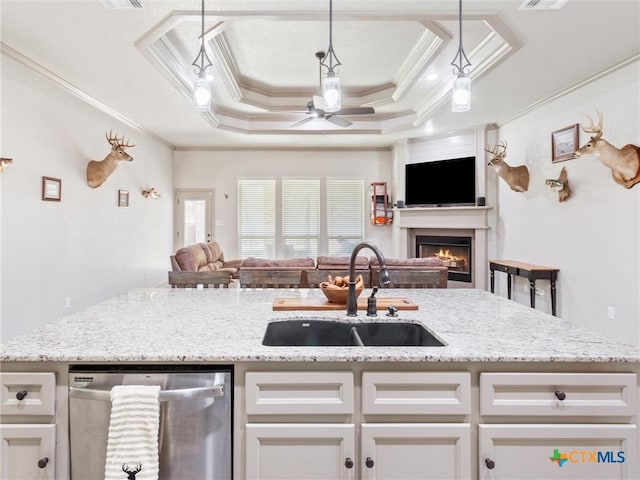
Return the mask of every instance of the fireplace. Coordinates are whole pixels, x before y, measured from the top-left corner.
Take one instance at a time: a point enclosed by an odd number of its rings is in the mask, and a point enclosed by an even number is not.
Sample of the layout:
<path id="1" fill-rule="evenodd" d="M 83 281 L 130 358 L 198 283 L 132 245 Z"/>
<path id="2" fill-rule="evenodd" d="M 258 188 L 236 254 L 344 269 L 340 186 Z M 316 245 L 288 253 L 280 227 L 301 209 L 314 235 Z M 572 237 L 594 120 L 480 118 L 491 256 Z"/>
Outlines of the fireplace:
<path id="1" fill-rule="evenodd" d="M 472 242 L 471 237 L 455 236 L 436 236 L 416 235 L 416 257 L 423 258 L 433 257 L 441 260 L 444 265 L 448 267 L 448 279 L 458 281 L 472 283 Z"/>

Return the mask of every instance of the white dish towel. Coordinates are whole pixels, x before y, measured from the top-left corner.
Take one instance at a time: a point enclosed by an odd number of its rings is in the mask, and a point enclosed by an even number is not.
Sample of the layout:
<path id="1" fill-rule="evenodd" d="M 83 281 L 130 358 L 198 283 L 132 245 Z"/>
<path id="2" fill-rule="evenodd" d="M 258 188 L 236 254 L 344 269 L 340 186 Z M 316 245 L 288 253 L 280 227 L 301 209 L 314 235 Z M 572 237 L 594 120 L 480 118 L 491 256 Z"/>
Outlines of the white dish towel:
<path id="1" fill-rule="evenodd" d="M 160 386 L 119 385 L 112 388 L 111 393 L 112 404 L 108 436 L 105 470 L 105 480 L 125 480 L 129 477 L 123 470 L 123 465 L 127 465 L 129 471 L 134 473 L 138 466 L 142 467 L 133 479 L 139 480 L 157 480 L 159 473 L 159 459 L 158 444 L 160 413 L 159 394 Z"/>

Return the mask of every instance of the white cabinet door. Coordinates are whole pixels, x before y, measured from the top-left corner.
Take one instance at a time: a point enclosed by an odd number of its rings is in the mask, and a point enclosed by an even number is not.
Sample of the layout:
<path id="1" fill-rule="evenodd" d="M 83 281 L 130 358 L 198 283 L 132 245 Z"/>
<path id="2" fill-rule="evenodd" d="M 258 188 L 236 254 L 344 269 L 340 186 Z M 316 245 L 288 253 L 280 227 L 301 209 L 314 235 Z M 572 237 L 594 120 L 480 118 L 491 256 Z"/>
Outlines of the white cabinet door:
<path id="1" fill-rule="evenodd" d="M 355 441 L 353 424 L 247 424 L 246 429 L 246 480 L 324 480 L 331 479 L 340 480 L 355 479 Z"/>
<path id="2" fill-rule="evenodd" d="M 470 424 L 363 424 L 361 431 L 361 443 L 360 468 L 363 480 L 414 480 L 445 479 L 450 480 L 471 479 Z"/>
<path id="3" fill-rule="evenodd" d="M 538 480 L 543 479 L 566 480 L 638 480 L 638 469 L 637 429 L 635 425 L 583 424 L 562 425 L 552 424 L 529 425 L 523 424 L 497 425 L 479 425 L 479 479 L 484 480 Z"/>
<path id="4" fill-rule="evenodd" d="M 0 428 L 1 447 L 0 462 L 0 477 L 4 480 L 29 480 L 33 479 L 46 480 L 55 478 L 55 425 L 15 424 L 2 424 Z"/>

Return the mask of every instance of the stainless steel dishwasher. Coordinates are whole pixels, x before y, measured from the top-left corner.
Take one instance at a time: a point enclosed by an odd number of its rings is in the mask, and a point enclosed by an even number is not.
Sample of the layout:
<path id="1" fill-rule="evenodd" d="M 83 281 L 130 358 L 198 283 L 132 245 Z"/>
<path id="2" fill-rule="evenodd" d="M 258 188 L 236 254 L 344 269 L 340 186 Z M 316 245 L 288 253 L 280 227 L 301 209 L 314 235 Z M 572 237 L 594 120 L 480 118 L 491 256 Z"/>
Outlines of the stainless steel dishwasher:
<path id="1" fill-rule="evenodd" d="M 71 480 L 103 479 L 106 457 L 107 439 L 111 407 L 110 394 L 111 388 L 117 385 L 159 385 L 160 389 L 159 479 L 184 480 L 188 479 L 207 480 L 232 479 L 232 414 L 233 370 L 231 366 L 176 366 L 144 365 L 134 366 L 89 365 L 69 367 L 69 403 L 71 466 Z"/>

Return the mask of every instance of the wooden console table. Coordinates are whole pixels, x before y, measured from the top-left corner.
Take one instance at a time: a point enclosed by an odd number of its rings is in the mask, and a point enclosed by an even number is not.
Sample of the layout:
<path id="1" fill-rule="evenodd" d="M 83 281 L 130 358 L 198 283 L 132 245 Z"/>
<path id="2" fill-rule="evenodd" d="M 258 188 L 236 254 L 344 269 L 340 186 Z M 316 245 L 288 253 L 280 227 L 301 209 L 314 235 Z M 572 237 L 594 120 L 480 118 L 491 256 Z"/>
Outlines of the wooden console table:
<path id="1" fill-rule="evenodd" d="M 495 283 L 494 273 L 496 270 L 507 273 L 507 288 L 508 298 L 511 299 L 512 291 L 512 275 L 524 277 L 529 280 L 530 288 L 530 300 L 531 308 L 535 308 L 535 284 L 536 280 L 543 279 L 550 281 L 552 315 L 556 316 L 556 282 L 559 269 L 550 267 L 534 265 L 516 261 L 504 260 L 489 260 L 490 276 L 490 285 L 491 293 L 494 293 Z"/>

